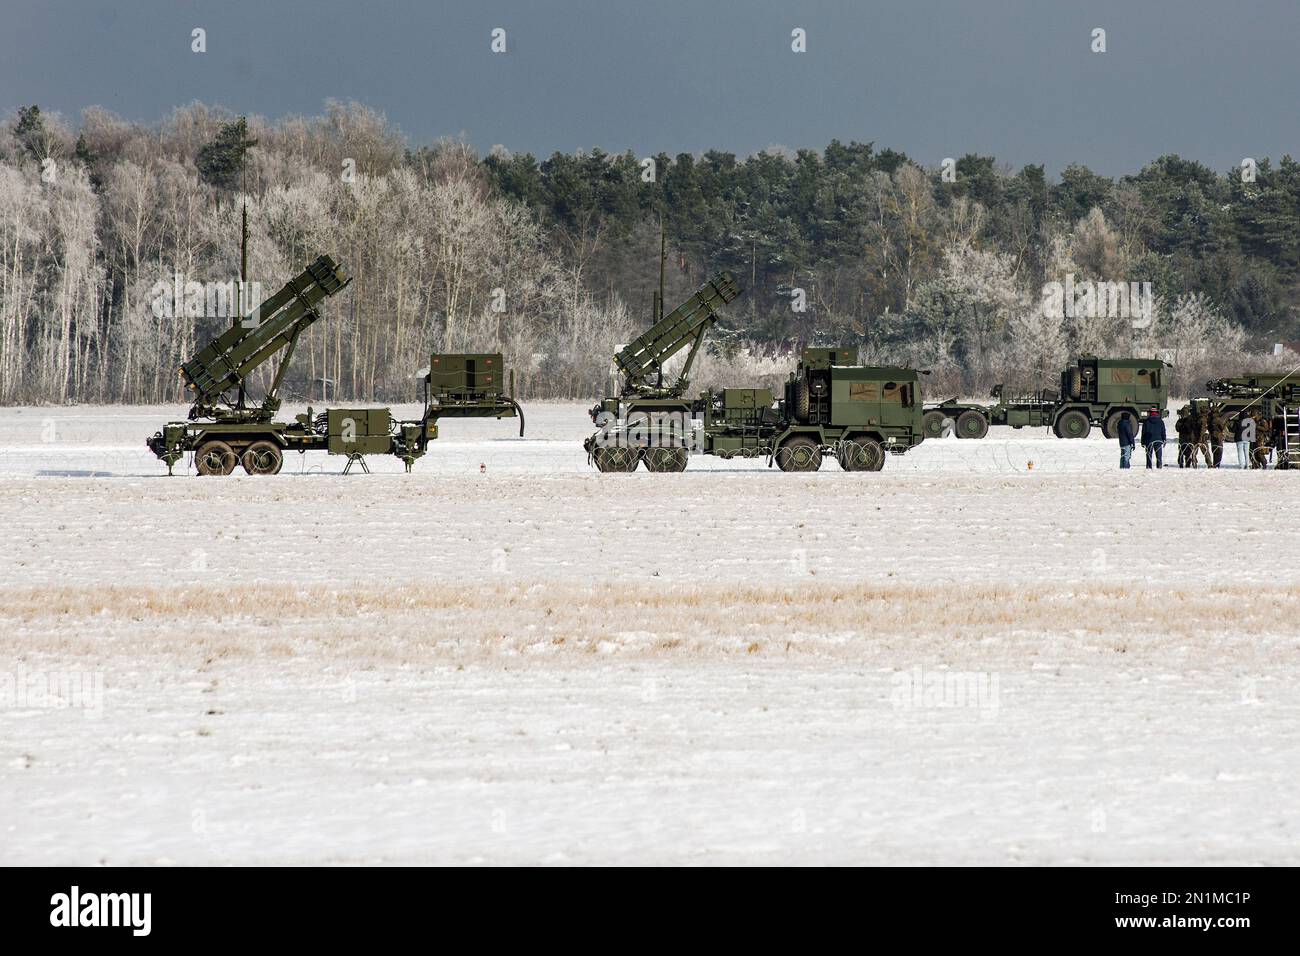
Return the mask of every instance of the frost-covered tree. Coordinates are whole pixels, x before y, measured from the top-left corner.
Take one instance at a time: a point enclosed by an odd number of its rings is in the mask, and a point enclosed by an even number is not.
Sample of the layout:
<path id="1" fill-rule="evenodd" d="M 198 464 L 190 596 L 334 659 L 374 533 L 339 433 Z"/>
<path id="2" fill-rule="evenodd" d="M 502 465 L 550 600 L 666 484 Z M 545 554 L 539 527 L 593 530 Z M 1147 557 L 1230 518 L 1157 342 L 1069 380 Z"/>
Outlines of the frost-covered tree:
<path id="1" fill-rule="evenodd" d="M 1232 321 L 1202 293 L 1187 293 L 1170 303 L 1157 299 L 1151 324 L 1135 332 L 1135 347 L 1142 354 L 1152 354 L 1174 364 L 1176 382 L 1182 391 L 1193 394 L 1206 379 L 1224 373 L 1225 367 L 1236 373 L 1244 359 L 1245 332 L 1238 324 Z"/>
<path id="2" fill-rule="evenodd" d="M 924 366 L 931 367 L 939 380 L 968 391 L 986 389 L 1001 372 L 1000 362 L 1012 327 L 1022 324 L 1036 304 L 1017 277 L 1015 258 L 1008 254 L 977 249 L 963 242 L 945 252 L 941 275 L 920 284 L 911 307 L 894 326 L 889 337 L 901 354 Z"/>
<path id="3" fill-rule="evenodd" d="M 653 157 L 655 176 L 643 177 L 642 157 L 593 149 L 541 158 L 499 148 L 483 159 L 459 140 L 412 145 L 384 115 L 359 103 L 329 102 L 320 116 L 246 119 L 198 102 L 178 107 L 154 126 L 134 123 L 92 107 L 72 130 L 56 115 L 28 106 L 0 121 L 0 402 L 181 400 L 175 367 L 227 319 L 197 315 L 159 316 L 150 308 L 156 284 L 175 276 L 224 284 L 239 274 L 239 209 L 229 190 L 246 182 L 251 234 L 249 276 L 268 295 L 321 251 L 336 255 L 355 282 L 306 335 L 284 385 L 286 398 L 318 399 L 325 381 L 340 399 L 413 400 L 420 392 L 413 373 L 434 349 L 502 349 L 518 371 L 524 396 L 590 396 L 601 389 L 612 348 L 646 326 L 657 280 L 661 213 L 667 238 L 666 307 L 671 309 L 720 268 L 735 271 L 746 293 L 725 315 L 700 366 L 748 385 L 806 344 L 857 345 L 870 362 L 910 361 L 936 370 L 926 389 L 981 391 L 999 380 L 1015 388 L 1048 385 L 1070 353 L 1177 349 L 1186 364 L 1225 362 L 1224 375 L 1240 369 L 1236 351 L 1300 339 L 1300 311 L 1294 306 L 1300 229 L 1300 164 L 1261 161 L 1253 184 L 1171 156 L 1117 182 L 1072 165 L 1054 183 L 1040 167 L 1004 169 L 991 157 L 963 155 L 955 182 L 872 143 L 830 143 L 824 151 L 768 149 L 744 157 L 720 151 Z M 1101 309 L 1062 316 L 1042 309 L 1044 282 L 1149 280 L 1163 303 L 1151 329 Z"/>

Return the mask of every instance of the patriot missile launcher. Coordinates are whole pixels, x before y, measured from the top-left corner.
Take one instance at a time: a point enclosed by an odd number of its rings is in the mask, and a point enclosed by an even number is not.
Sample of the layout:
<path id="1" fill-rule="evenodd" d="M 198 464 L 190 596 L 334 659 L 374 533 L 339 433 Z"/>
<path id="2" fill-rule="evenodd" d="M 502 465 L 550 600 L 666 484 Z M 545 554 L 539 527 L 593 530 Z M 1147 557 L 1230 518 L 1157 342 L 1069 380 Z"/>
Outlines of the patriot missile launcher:
<path id="1" fill-rule="evenodd" d="M 321 317 L 323 302 L 346 289 L 351 281 L 332 257 L 323 254 L 248 315 L 211 341 L 179 370 L 194 400 L 186 422 L 170 422 L 146 441 L 150 450 L 172 470 L 176 462 L 192 451 L 198 475 L 230 475 L 238 464 L 250 475 L 271 475 L 280 472 L 285 452 L 321 450 L 346 457 L 345 474 L 357 463 L 366 471 L 365 455 L 390 454 L 404 461 L 407 472 L 437 436 L 439 417 L 519 417 L 523 431 L 523 412 L 504 387 L 506 379 L 500 355 L 433 355 L 425 379 L 425 411 L 419 421 L 396 421 L 389 408 L 334 408 L 297 414 L 292 422 L 278 421 L 281 387 L 300 335 Z M 261 402 L 249 399 L 249 376 L 276 357 L 280 357 Z"/>
<path id="2" fill-rule="evenodd" d="M 882 469 L 888 453 L 900 454 L 923 441 L 922 406 L 918 371 L 905 367 L 857 365 L 855 348 L 805 348 L 778 401 L 766 388 L 725 388 L 688 398 L 689 374 L 709 329 L 718 321 L 718 310 L 741 292 L 731 272 L 722 272 L 614 356 L 611 395 L 589 412 L 599 430 L 583 443 L 590 460 L 601 472 L 632 472 L 643 462 L 649 472 L 684 471 L 693 452 L 724 458 L 765 458 L 785 471 L 818 471 L 826 453 L 835 457 L 844 471 L 876 471 Z M 681 372 L 665 382 L 665 362 L 689 347 Z"/>

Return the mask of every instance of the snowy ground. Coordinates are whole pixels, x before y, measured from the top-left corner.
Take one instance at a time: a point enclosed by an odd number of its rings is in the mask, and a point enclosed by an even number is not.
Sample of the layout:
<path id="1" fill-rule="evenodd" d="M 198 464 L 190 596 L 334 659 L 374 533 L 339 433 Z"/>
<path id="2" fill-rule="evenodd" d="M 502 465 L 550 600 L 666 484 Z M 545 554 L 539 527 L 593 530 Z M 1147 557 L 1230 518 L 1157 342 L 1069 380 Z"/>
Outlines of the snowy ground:
<path id="1" fill-rule="evenodd" d="M 277 478 L 167 478 L 142 441 L 180 409 L 0 409 L 0 864 L 366 862 L 1300 863 L 1300 521 L 1294 473 L 1118 470 L 1114 443 L 995 429 L 985 441 L 931 440 L 878 473 L 789 475 L 761 464 L 695 460 L 684 475 L 596 475 L 579 446 L 590 426 L 581 405 L 533 405 L 524 440 L 513 422 L 452 421 L 411 476 L 395 461 L 372 460 L 373 475 L 339 476 L 340 458 L 293 456 Z"/>

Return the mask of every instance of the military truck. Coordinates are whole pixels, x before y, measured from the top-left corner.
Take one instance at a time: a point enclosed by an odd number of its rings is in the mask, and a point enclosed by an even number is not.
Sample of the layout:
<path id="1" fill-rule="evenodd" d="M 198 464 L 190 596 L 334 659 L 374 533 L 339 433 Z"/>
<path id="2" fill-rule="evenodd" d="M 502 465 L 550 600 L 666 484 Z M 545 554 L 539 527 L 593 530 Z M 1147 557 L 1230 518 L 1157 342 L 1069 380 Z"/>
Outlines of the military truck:
<path id="1" fill-rule="evenodd" d="M 729 459 L 737 454 L 766 455 L 786 471 L 814 471 L 820 468 L 824 454 L 831 454 L 845 471 L 877 471 L 884 467 L 886 453 L 901 454 L 923 441 L 922 406 L 918 371 L 900 366 L 857 366 L 852 348 L 803 348 L 800 361 L 785 384 L 783 399 L 771 410 L 770 395 L 757 395 L 752 403 L 758 407 L 765 398 L 770 412 L 758 428 L 736 427 L 737 403 L 726 393 L 764 390 L 722 389 L 720 402 L 710 393 L 711 404 L 723 413 L 720 417 L 706 407 L 704 421 L 705 452 Z"/>
<path id="2" fill-rule="evenodd" d="M 590 460 L 601 472 L 632 472 L 643 461 L 650 472 L 684 471 L 693 452 L 724 458 L 765 458 L 785 471 L 816 471 L 827 453 L 834 456 L 845 471 L 874 471 L 882 469 L 887 453 L 903 453 L 923 440 L 921 393 L 916 370 L 894 366 L 860 366 L 853 363 L 854 349 L 805 348 L 778 401 L 768 388 L 727 388 L 703 391 L 695 398 L 686 397 L 691 369 L 708 329 L 718 321 L 718 310 L 741 292 L 730 272 L 722 272 L 704 285 L 688 300 L 615 355 L 610 395 L 589 412 L 599 430 L 583 443 Z M 689 345 L 690 349 L 682 370 L 669 384 L 664 385 L 664 363 Z"/>
<path id="3" fill-rule="evenodd" d="M 985 437 L 991 425 L 1006 425 L 1018 429 L 1026 427 L 1050 427 L 1058 438 L 1087 438 L 1093 426 L 1100 426 L 1106 438 L 1116 438 L 1119 421 L 1127 416 L 1135 427 L 1156 406 L 1163 417 L 1168 415 L 1168 365 L 1159 359 L 1129 358 L 1107 359 L 1085 354 L 1061 372 L 1060 391 L 1044 390 L 1008 397 L 1000 384 L 990 393 L 997 401 L 992 405 L 966 404 L 954 398 L 925 408 L 924 423 L 926 436 L 937 437 L 950 432 L 960 438 L 976 439 Z"/>
<path id="4" fill-rule="evenodd" d="M 1230 432 L 1235 418 L 1243 412 L 1256 421 L 1256 465 L 1267 465 L 1269 450 L 1276 452 L 1276 467 L 1280 469 L 1300 469 L 1300 379 L 1294 371 L 1289 373 L 1259 372 L 1208 381 L 1205 388 L 1216 398 L 1198 398 L 1188 403 L 1187 409 L 1194 422 L 1218 422 L 1224 430 Z M 1218 455 L 1222 444 L 1231 441 L 1231 434 L 1205 436 Z"/>
<path id="5" fill-rule="evenodd" d="M 310 407 L 291 422 L 276 421 L 281 404 L 280 388 L 300 335 L 320 318 L 323 301 L 343 291 L 351 282 L 332 257 L 323 254 L 249 315 L 237 318 L 232 326 L 210 342 L 179 370 L 194 399 L 186 422 L 170 422 L 145 442 L 172 474 L 175 463 L 192 451 L 196 470 L 200 476 L 230 475 L 238 464 L 250 475 L 273 475 L 281 470 L 284 452 L 320 450 L 347 457 L 344 473 L 357 463 L 366 471 L 365 455 L 390 453 L 405 462 L 407 472 L 437 436 L 440 416 L 519 417 L 523 429 L 523 413 L 502 387 L 501 355 L 433 355 L 425 382 L 425 411 L 419 421 L 395 421 L 389 408 L 331 408 L 317 413 Z M 260 403 L 249 398 L 249 376 L 278 355 L 280 360 Z"/>

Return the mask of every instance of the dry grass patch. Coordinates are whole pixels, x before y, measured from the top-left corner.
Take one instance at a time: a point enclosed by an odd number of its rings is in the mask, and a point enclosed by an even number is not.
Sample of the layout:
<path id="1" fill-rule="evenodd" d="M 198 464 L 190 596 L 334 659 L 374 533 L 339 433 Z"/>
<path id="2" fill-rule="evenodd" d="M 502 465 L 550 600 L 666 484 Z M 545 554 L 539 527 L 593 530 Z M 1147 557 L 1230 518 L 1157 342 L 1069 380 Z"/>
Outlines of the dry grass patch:
<path id="1" fill-rule="evenodd" d="M 956 658 L 995 651 L 1063 657 L 1120 654 L 1246 659 L 1300 649 L 1300 588 L 1255 589 L 1222 587 L 1160 593 L 1159 598 L 1115 584 L 1031 588 L 994 586 L 942 587 L 815 584 L 779 587 L 741 587 L 624 583 L 579 587 L 564 583 L 501 584 L 450 589 L 432 585 L 329 587 L 325 586 L 43 587 L 0 590 L 0 644 L 6 653 L 140 654 L 188 651 L 212 657 L 314 654 L 418 661 L 528 655 L 670 654 L 759 655 L 809 654 L 857 659 L 920 653 Z"/>

